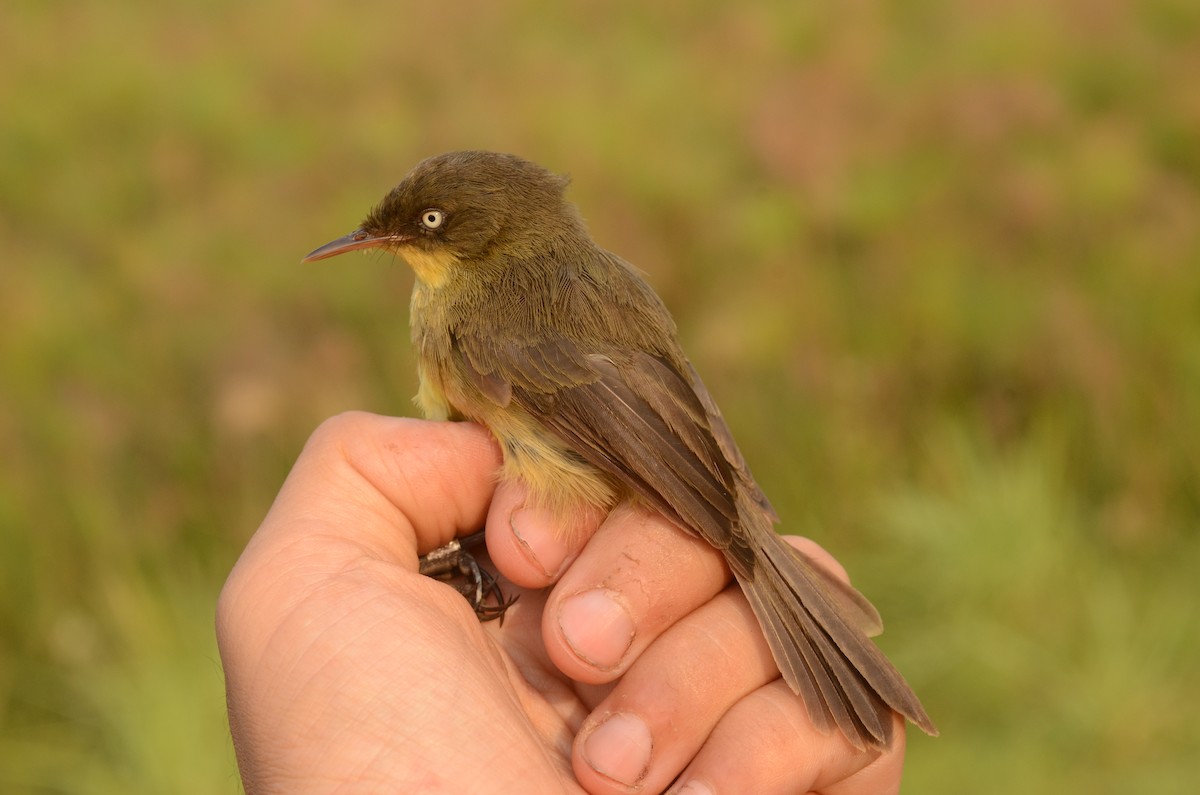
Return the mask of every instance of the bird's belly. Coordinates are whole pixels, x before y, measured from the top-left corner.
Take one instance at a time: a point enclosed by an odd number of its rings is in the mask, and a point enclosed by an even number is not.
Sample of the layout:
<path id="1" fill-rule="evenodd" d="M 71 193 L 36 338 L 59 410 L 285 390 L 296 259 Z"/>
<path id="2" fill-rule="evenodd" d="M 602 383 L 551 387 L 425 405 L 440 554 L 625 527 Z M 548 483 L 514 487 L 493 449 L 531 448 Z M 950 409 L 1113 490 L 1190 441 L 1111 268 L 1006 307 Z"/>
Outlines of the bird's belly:
<path id="1" fill-rule="evenodd" d="M 418 368 L 419 386 L 414 401 L 426 419 L 440 421 L 451 419 L 452 408 L 443 385 L 440 373 L 436 372 L 437 368 L 429 368 L 422 362 L 418 362 Z"/>
<path id="2" fill-rule="evenodd" d="M 496 437 L 502 448 L 504 461 L 500 474 L 502 481 L 520 481 L 529 488 L 529 504 L 550 510 L 567 521 L 582 508 L 593 507 L 609 510 L 620 499 L 620 489 L 607 474 L 600 471 L 538 425 L 535 420 L 519 410 L 510 410 L 481 420 Z"/>
<path id="3" fill-rule="evenodd" d="M 432 420 L 464 419 L 476 422 L 488 428 L 500 445 L 504 462 L 498 473 L 499 480 L 506 482 L 518 481 L 527 485 L 529 494 L 526 504 L 549 510 L 561 518 L 563 526 L 570 526 L 578 513 L 590 507 L 610 510 L 621 498 L 623 490 L 609 475 L 596 468 L 551 434 L 533 416 L 514 403 L 501 407 L 479 394 L 477 390 L 435 363 L 421 362 L 418 367 L 420 382 L 415 401 L 425 417 Z"/>

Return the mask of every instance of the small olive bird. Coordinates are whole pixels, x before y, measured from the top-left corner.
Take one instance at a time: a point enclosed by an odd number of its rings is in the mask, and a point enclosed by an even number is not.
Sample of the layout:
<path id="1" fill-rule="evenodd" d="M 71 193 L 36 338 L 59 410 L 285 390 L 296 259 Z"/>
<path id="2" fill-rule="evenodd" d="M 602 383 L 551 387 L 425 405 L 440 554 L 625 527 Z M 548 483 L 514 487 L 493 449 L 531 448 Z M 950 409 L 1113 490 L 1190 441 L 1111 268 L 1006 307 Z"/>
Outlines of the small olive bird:
<path id="1" fill-rule="evenodd" d="M 531 503 L 556 511 L 566 522 L 582 503 L 609 509 L 625 499 L 642 503 L 720 550 L 756 614 L 784 679 L 803 699 L 813 723 L 826 734 L 836 725 L 857 748 L 884 747 L 891 743 L 893 709 L 932 735 L 937 731 L 910 686 L 869 638 L 882 630 L 880 616 L 866 598 L 783 541 L 772 528 L 778 517 L 752 476 L 717 406 L 679 345 L 675 325 L 661 300 L 631 265 L 595 244 L 575 207 L 563 197 L 568 180 L 517 156 L 480 151 L 441 154 L 419 163 L 367 216 L 360 228 L 311 252 L 306 262 L 358 249 L 379 248 L 403 258 L 417 275 L 409 309 L 421 385 L 415 400 L 427 418 L 473 420 L 491 429 L 503 452 L 501 479 L 525 482 Z"/>

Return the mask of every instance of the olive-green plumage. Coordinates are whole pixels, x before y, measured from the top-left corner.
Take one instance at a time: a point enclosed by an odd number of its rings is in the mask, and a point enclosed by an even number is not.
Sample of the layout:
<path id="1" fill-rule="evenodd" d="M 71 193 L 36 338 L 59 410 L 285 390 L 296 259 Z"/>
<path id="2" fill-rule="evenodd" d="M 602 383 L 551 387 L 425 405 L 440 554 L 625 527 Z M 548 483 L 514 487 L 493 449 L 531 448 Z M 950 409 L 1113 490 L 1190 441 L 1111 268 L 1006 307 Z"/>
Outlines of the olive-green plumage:
<path id="1" fill-rule="evenodd" d="M 786 544 L 774 533 L 775 512 L 753 479 L 714 401 L 678 345 L 674 323 L 660 299 L 631 266 L 594 243 L 574 207 L 564 197 L 566 180 L 516 156 L 477 151 L 448 153 L 423 161 L 369 213 L 361 228 L 310 253 L 310 261 L 361 248 L 385 248 L 406 260 L 418 276 L 411 302 L 412 337 L 417 349 L 421 386 L 416 400 L 427 417 L 474 420 L 487 426 L 500 442 L 504 457 L 503 478 L 524 480 L 534 501 L 566 515 L 582 503 L 608 508 L 625 499 L 639 500 L 722 551 L 760 622 L 785 680 L 802 697 L 815 724 L 825 732 L 836 726 L 859 748 L 890 743 L 894 709 L 931 734 L 937 733 L 913 691 L 868 637 L 881 631 L 880 617 L 866 599 Z"/>

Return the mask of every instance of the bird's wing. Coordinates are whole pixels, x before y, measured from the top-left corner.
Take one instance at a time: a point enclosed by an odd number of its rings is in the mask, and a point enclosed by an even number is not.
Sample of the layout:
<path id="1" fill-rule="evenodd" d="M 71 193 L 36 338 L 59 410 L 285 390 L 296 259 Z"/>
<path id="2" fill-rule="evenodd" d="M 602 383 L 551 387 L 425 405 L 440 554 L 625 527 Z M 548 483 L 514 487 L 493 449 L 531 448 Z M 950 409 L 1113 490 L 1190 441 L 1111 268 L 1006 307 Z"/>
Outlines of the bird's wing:
<path id="1" fill-rule="evenodd" d="M 674 522 L 701 535 L 709 543 L 725 552 L 732 568 L 748 570 L 753 566 L 753 551 L 733 532 L 738 520 L 737 502 L 740 477 L 725 447 L 732 447 L 732 437 L 722 441 L 714 432 L 711 398 L 698 396 L 689 364 L 684 373 L 666 357 L 643 351 L 587 351 L 565 336 L 522 343 L 490 336 L 456 336 L 455 345 L 468 376 L 483 393 L 499 406 L 514 402 L 541 422 L 543 426 L 595 467 L 612 475 Z M 729 434 L 720 420 L 720 433 Z"/>

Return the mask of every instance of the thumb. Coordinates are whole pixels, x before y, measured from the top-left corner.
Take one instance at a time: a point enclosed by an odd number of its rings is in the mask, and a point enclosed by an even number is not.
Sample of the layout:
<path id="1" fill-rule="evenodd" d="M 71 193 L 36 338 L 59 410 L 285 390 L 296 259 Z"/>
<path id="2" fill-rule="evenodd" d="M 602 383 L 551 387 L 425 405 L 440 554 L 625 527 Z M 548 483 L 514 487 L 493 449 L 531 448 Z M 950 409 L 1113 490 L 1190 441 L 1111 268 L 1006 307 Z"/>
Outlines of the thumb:
<path id="1" fill-rule="evenodd" d="M 445 544 L 459 533 L 483 528 L 494 487 L 494 473 L 501 460 L 493 438 L 480 426 L 467 423 L 438 423 L 352 412 L 327 420 L 310 437 L 263 523 L 251 539 L 225 584 L 218 606 L 218 619 L 244 610 L 286 613 L 294 600 L 301 599 L 327 577 L 367 558 L 416 571 L 418 554 Z"/>

